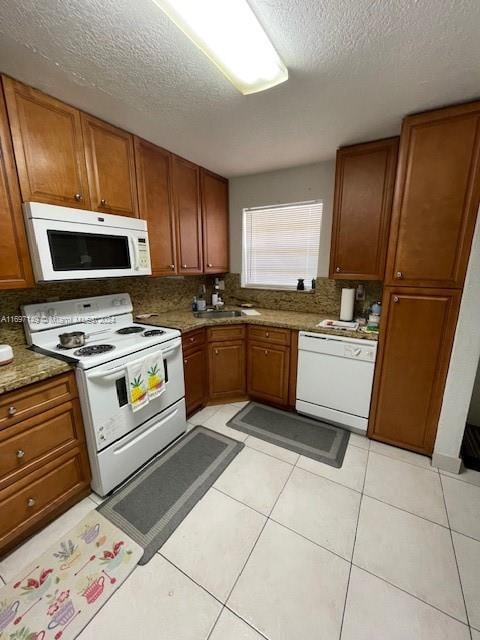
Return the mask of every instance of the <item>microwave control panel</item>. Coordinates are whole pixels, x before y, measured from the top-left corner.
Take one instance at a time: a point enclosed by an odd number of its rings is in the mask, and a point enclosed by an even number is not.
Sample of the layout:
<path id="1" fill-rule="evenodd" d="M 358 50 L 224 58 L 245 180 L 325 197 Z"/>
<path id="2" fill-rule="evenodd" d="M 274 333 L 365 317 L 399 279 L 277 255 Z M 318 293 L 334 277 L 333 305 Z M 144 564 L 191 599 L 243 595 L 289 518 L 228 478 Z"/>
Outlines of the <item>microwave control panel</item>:
<path id="1" fill-rule="evenodd" d="M 150 265 L 149 250 L 148 244 L 146 238 L 138 238 L 137 242 L 138 252 L 138 268 L 144 270 L 149 269 Z"/>

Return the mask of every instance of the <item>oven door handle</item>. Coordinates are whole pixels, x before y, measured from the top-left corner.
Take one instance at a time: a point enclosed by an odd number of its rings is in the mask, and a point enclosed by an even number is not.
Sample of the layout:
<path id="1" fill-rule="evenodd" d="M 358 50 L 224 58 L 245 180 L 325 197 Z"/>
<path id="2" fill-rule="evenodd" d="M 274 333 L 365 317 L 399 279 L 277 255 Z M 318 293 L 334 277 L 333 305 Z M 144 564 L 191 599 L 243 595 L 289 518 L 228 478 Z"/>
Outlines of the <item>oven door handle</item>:
<path id="1" fill-rule="evenodd" d="M 99 379 L 108 380 L 115 376 L 120 372 L 125 371 L 128 365 L 134 365 L 138 364 L 144 360 L 148 356 L 144 356 L 144 357 L 127 364 L 119 366 L 104 372 L 101 371 L 88 374 L 88 379 Z M 182 341 L 178 341 L 178 343 L 166 350 L 162 351 L 162 356 L 164 357 L 170 354 L 179 349 Z"/>

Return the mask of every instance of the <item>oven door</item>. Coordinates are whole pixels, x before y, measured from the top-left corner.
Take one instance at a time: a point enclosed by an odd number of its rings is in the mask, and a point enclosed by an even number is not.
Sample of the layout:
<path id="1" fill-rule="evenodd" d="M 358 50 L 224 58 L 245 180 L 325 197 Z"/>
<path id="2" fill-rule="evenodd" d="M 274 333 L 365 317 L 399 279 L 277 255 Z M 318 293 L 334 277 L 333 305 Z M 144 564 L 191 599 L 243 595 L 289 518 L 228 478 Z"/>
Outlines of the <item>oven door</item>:
<path id="1" fill-rule="evenodd" d="M 81 223 L 36 218 L 27 220 L 27 231 L 36 281 L 52 281 L 91 278 L 97 278 L 148 275 L 151 271 L 147 231 Z"/>
<path id="2" fill-rule="evenodd" d="M 77 370 L 82 377 L 83 402 L 87 409 L 86 423 L 94 437 L 97 453 L 111 444 L 132 431 L 185 396 L 182 350 L 180 337 L 161 344 L 148 348 L 88 370 L 84 371 Z M 151 355 L 158 354 L 160 350 L 162 354 L 165 368 L 166 390 L 159 396 L 134 413 L 128 401 L 127 388 L 127 364 Z"/>

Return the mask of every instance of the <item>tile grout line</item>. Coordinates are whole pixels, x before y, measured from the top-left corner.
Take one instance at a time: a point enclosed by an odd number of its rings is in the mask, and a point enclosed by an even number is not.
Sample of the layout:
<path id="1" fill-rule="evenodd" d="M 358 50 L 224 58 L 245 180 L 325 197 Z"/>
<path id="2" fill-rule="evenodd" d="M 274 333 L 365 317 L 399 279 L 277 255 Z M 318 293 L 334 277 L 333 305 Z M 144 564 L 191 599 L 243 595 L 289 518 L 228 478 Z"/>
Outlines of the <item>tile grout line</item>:
<path id="1" fill-rule="evenodd" d="M 240 579 L 247 564 L 253 552 L 257 545 L 260 538 L 261 537 L 266 526 L 270 520 L 270 516 L 272 513 L 289 480 L 295 468 L 293 465 L 289 474 L 270 511 L 260 532 L 238 575 L 226 599 L 225 603 L 227 603 L 231 596 L 237 584 Z"/>
<path id="2" fill-rule="evenodd" d="M 398 590 L 429 607 L 451 619 L 461 624 L 465 627 L 469 628 L 469 624 L 466 622 L 441 609 L 437 606 L 431 603 L 408 591 L 404 588 L 396 584 L 391 582 L 385 578 L 374 573 L 368 569 L 352 561 L 352 565 L 387 584 L 393 588 Z"/>
<path id="3" fill-rule="evenodd" d="M 367 493 L 363 493 L 362 495 L 381 503 L 413 516 L 421 519 L 432 524 L 436 525 L 445 529 L 449 529 L 450 527 L 430 519 L 408 510 L 404 508 L 381 499 Z"/>
<path id="4" fill-rule="evenodd" d="M 465 611 L 466 618 L 469 629 L 470 637 L 472 638 L 471 626 L 467 606 L 466 600 L 464 592 L 463 584 L 458 562 L 457 555 L 454 542 L 453 537 L 448 510 L 441 475 L 439 474 L 440 478 L 440 482 L 444 504 L 447 516 L 447 520 L 449 527 L 450 538 L 458 576 L 461 593 Z"/>
<path id="5" fill-rule="evenodd" d="M 354 539 L 352 549 L 352 554 L 350 562 L 344 601 L 343 607 L 340 627 L 339 632 L 339 640 L 340 640 L 343 632 L 343 628 L 345 617 L 349 589 L 352 569 L 353 565 L 353 560 L 360 516 L 364 494 L 364 490 L 368 468 L 368 465 L 370 453 L 370 445 L 367 451 L 367 456 L 360 500 L 358 510 Z"/>

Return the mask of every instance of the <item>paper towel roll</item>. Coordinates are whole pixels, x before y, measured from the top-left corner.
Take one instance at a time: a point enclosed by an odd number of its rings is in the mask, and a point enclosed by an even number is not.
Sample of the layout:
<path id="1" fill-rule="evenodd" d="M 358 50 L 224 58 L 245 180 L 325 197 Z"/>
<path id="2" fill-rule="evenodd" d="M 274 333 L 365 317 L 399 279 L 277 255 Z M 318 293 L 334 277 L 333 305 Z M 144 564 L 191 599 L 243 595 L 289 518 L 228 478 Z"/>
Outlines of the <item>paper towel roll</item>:
<path id="1" fill-rule="evenodd" d="M 355 288 L 342 288 L 341 297 L 340 320 L 345 321 L 352 321 L 354 312 Z"/>

